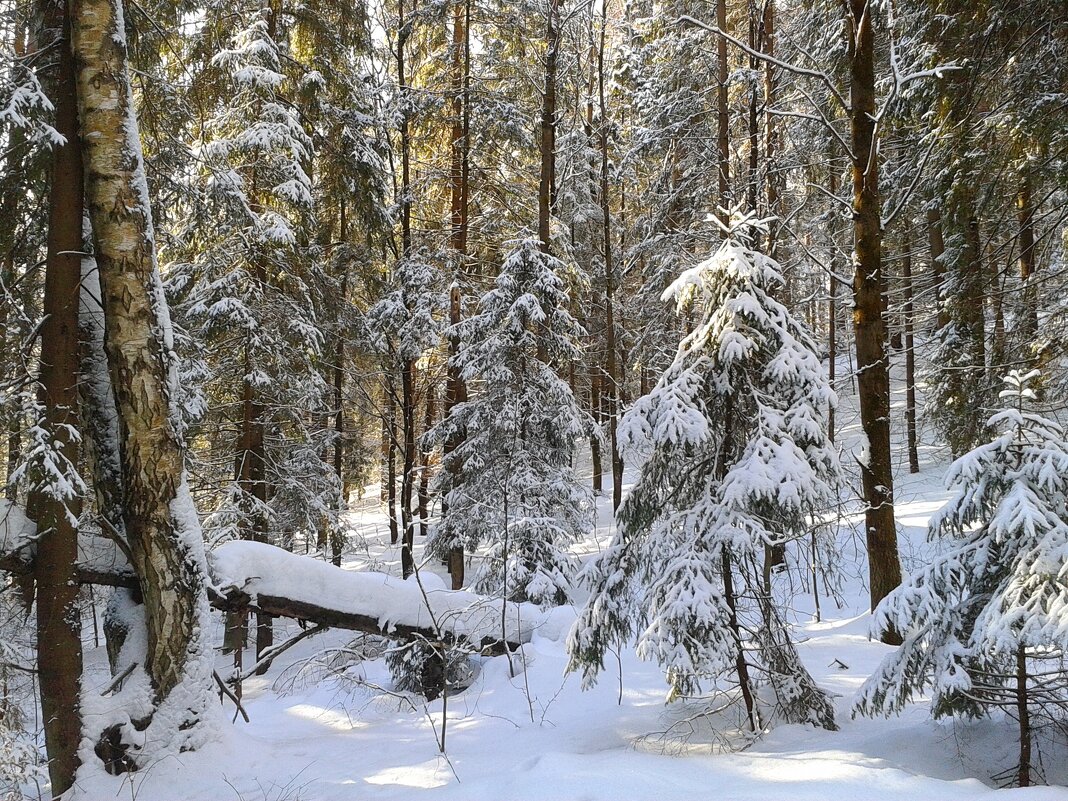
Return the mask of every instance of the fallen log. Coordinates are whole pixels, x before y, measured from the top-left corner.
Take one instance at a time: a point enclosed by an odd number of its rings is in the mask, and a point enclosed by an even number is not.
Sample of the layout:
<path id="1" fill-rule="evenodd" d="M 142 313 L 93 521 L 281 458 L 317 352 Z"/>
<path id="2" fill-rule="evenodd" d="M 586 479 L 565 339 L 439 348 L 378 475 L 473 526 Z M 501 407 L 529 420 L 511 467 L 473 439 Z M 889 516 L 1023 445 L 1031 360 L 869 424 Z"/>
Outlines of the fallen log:
<path id="1" fill-rule="evenodd" d="M 219 609 L 249 608 L 271 614 L 333 627 L 381 635 L 392 639 L 466 642 L 484 653 L 499 654 L 528 642 L 542 612 L 534 605 L 507 603 L 466 592 L 444 589 L 437 577 L 424 576 L 424 587 L 420 587 L 414 577 L 407 580 L 381 573 L 350 571 L 320 560 L 296 554 L 263 543 L 236 541 L 223 544 L 209 554 L 209 566 L 217 595 L 211 602 Z"/>
<path id="2" fill-rule="evenodd" d="M 436 576 L 424 575 L 422 588 L 414 578 L 406 580 L 380 573 L 344 570 L 327 562 L 261 543 L 238 541 L 221 544 L 209 554 L 209 602 L 220 611 L 247 609 L 330 627 L 372 634 L 403 641 L 420 640 L 432 643 L 464 643 L 487 655 L 502 654 L 527 642 L 542 616 L 536 605 L 510 603 L 444 587 Z M 80 583 L 137 589 L 139 581 L 116 546 L 105 538 L 96 537 L 81 545 L 76 574 Z M 22 576 L 32 572 L 36 537 L 34 526 L 15 506 L 0 504 L 0 571 Z"/>

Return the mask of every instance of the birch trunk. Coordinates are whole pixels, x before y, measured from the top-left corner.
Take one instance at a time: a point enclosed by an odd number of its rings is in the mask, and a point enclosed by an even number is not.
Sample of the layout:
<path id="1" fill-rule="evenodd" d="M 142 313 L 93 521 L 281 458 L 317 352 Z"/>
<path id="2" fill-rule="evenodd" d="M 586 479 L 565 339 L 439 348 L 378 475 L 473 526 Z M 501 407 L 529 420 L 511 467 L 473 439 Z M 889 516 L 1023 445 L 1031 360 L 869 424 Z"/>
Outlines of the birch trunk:
<path id="1" fill-rule="evenodd" d="M 78 101 L 86 179 L 86 203 L 92 223 L 106 324 L 105 345 L 117 407 L 123 483 L 126 496 L 123 517 L 132 558 L 144 601 L 147 630 L 147 652 L 143 666 L 154 689 L 155 703 L 160 706 L 185 681 L 202 683 L 199 701 L 208 701 L 210 668 L 200 637 L 207 609 L 201 532 L 184 479 L 183 449 L 170 398 L 175 384 L 170 323 L 157 266 L 147 184 L 129 76 L 121 0 L 74 0 L 72 7 L 72 38 L 77 73 Z M 193 724 L 202 711 L 195 695 L 182 693 L 179 723 Z"/>

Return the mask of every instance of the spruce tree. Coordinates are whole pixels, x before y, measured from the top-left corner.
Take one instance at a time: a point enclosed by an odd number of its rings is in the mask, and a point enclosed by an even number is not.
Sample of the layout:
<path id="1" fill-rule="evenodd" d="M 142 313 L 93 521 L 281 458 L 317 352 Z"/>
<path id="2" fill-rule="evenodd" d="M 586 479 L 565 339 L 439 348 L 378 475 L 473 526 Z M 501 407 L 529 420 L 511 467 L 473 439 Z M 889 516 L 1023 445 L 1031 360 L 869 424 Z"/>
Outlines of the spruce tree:
<path id="1" fill-rule="evenodd" d="M 931 694 L 933 715 L 976 717 L 1004 707 L 1016 714 L 1020 729 L 1020 755 L 1016 775 L 1021 786 L 1030 783 L 1031 721 L 1035 707 L 1060 704 L 1068 684 L 1061 657 L 1068 625 L 1068 521 L 1068 440 L 1061 425 L 1027 408 L 1036 397 L 1029 385 L 1038 378 L 1038 370 L 1022 374 L 1012 370 L 1000 395 L 1008 405 L 990 418 L 987 425 L 999 435 L 954 462 L 945 478 L 954 495 L 929 523 L 929 537 L 940 546 L 932 560 L 878 606 L 873 626 L 891 625 L 904 635 L 904 644 L 890 654 L 863 687 L 855 711 L 868 715 L 896 713 L 924 690 Z"/>
<path id="2" fill-rule="evenodd" d="M 569 637 L 570 669 L 581 669 L 587 685 L 596 679 L 608 650 L 636 637 L 639 657 L 656 660 L 665 670 L 671 698 L 692 694 L 711 681 L 728 680 L 740 689 L 750 726 L 755 732 L 776 712 L 785 720 L 834 727 L 832 704 L 804 668 L 791 641 L 783 617 L 763 587 L 760 565 L 767 546 L 781 545 L 807 532 L 813 515 L 830 503 L 840 474 L 835 452 L 825 435 L 825 409 L 835 402 L 808 332 L 773 295 L 783 282 L 778 264 L 752 247 L 752 238 L 764 228 L 758 220 L 735 216 L 717 253 L 681 274 L 663 295 L 677 301 L 679 312 L 694 314 L 694 325 L 653 390 L 635 403 L 620 424 L 620 442 L 641 468 L 638 480 L 618 512 L 618 534 L 587 573 L 593 591 Z M 773 688 L 775 710 L 763 709 L 756 691 L 761 684 Z"/>
<path id="3" fill-rule="evenodd" d="M 246 24 L 211 57 L 204 73 L 215 85 L 214 106 L 198 156 L 202 170 L 192 176 L 191 201 L 174 234 L 170 282 L 180 320 L 193 346 L 187 370 L 203 395 L 189 404 L 203 431 L 238 428 L 231 451 L 205 454 L 215 462 L 196 465 L 203 471 L 217 471 L 213 482 L 223 488 L 207 527 L 211 539 L 241 536 L 291 544 L 296 536 L 316 541 L 322 528 L 339 537 L 340 481 L 322 458 L 332 436 L 324 429 L 329 390 L 320 365 L 326 349 L 325 310 L 330 286 L 321 249 L 312 241 L 316 221 L 311 174 L 315 150 L 293 98 L 310 93 L 308 76 L 293 64 L 280 12 L 256 2 L 241 5 Z M 208 345 L 198 352 L 195 343 Z"/>
<path id="4" fill-rule="evenodd" d="M 565 266 L 556 258 L 541 251 L 539 241 L 525 240 L 514 243 L 492 288 L 480 300 L 477 312 L 459 325 L 462 345 L 455 359 L 470 390 L 470 399 L 453 407 L 447 419 L 430 434 L 435 441 L 445 441 L 456 429 L 467 433 L 461 445 L 447 455 L 445 468 L 435 482 L 446 503 L 447 514 L 431 528 L 431 550 L 443 557 L 460 545 L 469 550 L 487 548 L 474 584 L 478 591 L 546 605 L 567 602 L 578 563 L 568 548 L 593 528 L 592 494 L 580 483 L 570 463 L 576 440 L 590 432 L 592 420 L 580 410 L 568 384 L 557 373 L 553 365 L 579 358 L 575 342 L 581 330 L 569 312 L 561 274 Z M 539 359 L 539 347 L 548 359 Z"/>

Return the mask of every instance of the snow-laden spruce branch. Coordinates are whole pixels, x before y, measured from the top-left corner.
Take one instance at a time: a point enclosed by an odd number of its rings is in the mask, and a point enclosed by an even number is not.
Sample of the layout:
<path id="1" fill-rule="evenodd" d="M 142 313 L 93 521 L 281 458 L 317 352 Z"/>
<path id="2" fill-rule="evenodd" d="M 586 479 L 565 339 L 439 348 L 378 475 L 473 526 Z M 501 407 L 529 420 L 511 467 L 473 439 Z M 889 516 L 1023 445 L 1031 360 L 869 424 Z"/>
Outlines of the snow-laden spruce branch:
<path id="1" fill-rule="evenodd" d="M 1038 378 L 1038 370 L 1023 374 L 1012 371 L 1000 396 L 1007 405 L 989 419 L 989 427 L 1001 433 L 954 462 L 945 476 L 953 495 L 929 523 L 929 539 L 943 546 L 933 559 L 881 602 L 872 619 L 876 629 L 890 625 L 903 634 L 903 646 L 889 654 L 860 690 L 853 714 L 884 715 L 895 713 L 926 690 L 931 694 L 933 715 L 980 716 L 1012 695 L 1020 716 L 1021 758 L 1019 767 L 1022 785 L 1028 772 L 1028 707 L 1041 711 L 1051 703 L 1050 686 L 1060 687 L 1052 703 L 1062 706 L 1068 684 L 1063 670 L 1035 670 L 1036 660 L 1063 657 L 1063 646 L 1068 636 L 1068 523 L 1064 518 L 1068 497 L 1068 440 L 1061 425 L 1031 410 L 1037 398 L 1030 385 Z"/>

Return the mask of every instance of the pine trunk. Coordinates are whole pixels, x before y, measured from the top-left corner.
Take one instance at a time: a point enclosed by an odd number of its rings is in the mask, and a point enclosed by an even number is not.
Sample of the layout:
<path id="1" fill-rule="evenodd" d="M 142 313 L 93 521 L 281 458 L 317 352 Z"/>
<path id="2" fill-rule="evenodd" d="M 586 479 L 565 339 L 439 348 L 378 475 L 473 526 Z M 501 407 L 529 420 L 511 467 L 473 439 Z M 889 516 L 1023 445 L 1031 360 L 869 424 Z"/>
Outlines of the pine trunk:
<path id="1" fill-rule="evenodd" d="M 601 440 L 599 432 L 595 431 L 590 435 L 592 465 L 593 469 L 592 486 L 595 493 L 601 493 L 603 489 L 603 474 L 604 470 L 601 449 Z M 590 411 L 599 427 L 601 423 L 601 370 L 595 362 L 590 371 Z"/>
<path id="2" fill-rule="evenodd" d="M 540 159 L 538 205 L 538 234 L 542 252 L 550 253 L 551 216 L 555 201 L 555 155 L 557 66 L 560 37 L 559 26 L 560 0 L 548 0 L 546 39 L 546 50 L 543 79 L 544 83 L 541 114 L 539 147 Z"/>
<path id="3" fill-rule="evenodd" d="M 777 155 L 777 141 L 776 116 L 769 111 L 774 107 L 776 83 L 775 78 L 775 67 L 769 62 L 765 62 L 764 67 L 765 141 L 765 153 L 767 216 L 775 218 L 769 223 L 766 252 L 769 257 L 776 259 L 777 237 L 778 228 L 782 214 L 780 206 L 780 178 L 776 161 Z M 765 0 L 762 23 L 762 50 L 770 57 L 774 57 L 775 47 L 775 11 L 774 0 Z M 789 275 L 786 279 L 789 288 Z M 791 293 L 787 288 L 787 297 Z"/>
<path id="4" fill-rule="evenodd" d="M 1023 289 L 1019 339 L 1025 348 L 1025 356 L 1035 362 L 1034 348 L 1038 335 L 1038 288 L 1035 276 L 1036 269 L 1034 219 L 1034 208 L 1030 175 L 1026 167 L 1024 168 L 1016 200 L 1018 224 L 1019 273 Z"/>
<path id="5" fill-rule="evenodd" d="M 25 184 L 30 163 L 26 156 L 27 139 L 22 128 L 8 125 L 5 130 L 6 139 L 3 156 L 0 160 L 0 283 L 8 291 L 17 285 L 15 269 L 20 218 L 19 203 L 26 200 Z M 11 479 L 18 466 L 22 450 L 21 435 L 22 429 L 21 410 L 9 407 L 17 404 L 5 404 L 0 413 L 0 426 L 6 439 L 4 483 L 4 497 L 13 503 L 18 497 L 18 482 Z M 11 354 L 20 347 L 20 326 L 14 323 L 9 314 L 15 297 L 0 302 L 0 353 Z M 18 6 L 13 6 L 13 51 L 17 59 L 26 58 L 30 39 L 28 18 L 36 12 L 27 4 L 24 14 L 19 12 Z M 0 363 L 0 381 L 12 380 L 13 358 Z M 40 16 L 47 17 L 49 3 L 45 3 Z"/>
<path id="6" fill-rule="evenodd" d="M 944 260 L 945 249 L 941 215 L 937 208 L 932 207 L 927 210 L 927 222 L 928 244 L 936 309 L 936 330 L 942 329 L 949 321 L 944 290 L 945 265 Z"/>
<path id="7" fill-rule="evenodd" d="M 978 214 L 975 209 L 975 201 L 970 190 L 965 187 L 959 196 L 958 219 L 964 230 L 964 251 L 960 258 L 960 274 L 958 278 L 957 289 L 964 292 L 963 321 L 970 336 L 970 346 L 972 350 L 972 363 L 978 371 L 986 371 L 986 338 L 984 309 L 986 305 L 985 276 Z M 983 380 L 980 374 L 977 379 Z"/>
<path id="8" fill-rule="evenodd" d="M 917 410 L 913 289 L 911 228 L 908 224 L 906 216 L 906 224 L 904 230 L 904 251 L 902 259 L 902 269 L 904 304 L 903 312 L 906 380 L 906 415 L 907 445 L 910 473 L 919 473 L 917 422 Z"/>
<path id="9" fill-rule="evenodd" d="M 344 509 L 348 501 L 348 485 L 345 474 L 344 463 L 345 434 L 344 389 L 345 342 L 343 326 L 339 324 L 336 331 L 335 358 L 333 374 L 334 431 L 333 466 L 340 488 L 340 496 L 337 501 L 339 512 Z M 336 566 L 341 566 L 343 539 L 335 533 L 331 542 L 331 561 Z M 346 260 L 341 283 L 341 300 L 344 305 L 348 305 L 349 264 Z M 343 243 L 348 243 L 348 233 L 345 203 L 342 198 L 340 213 L 340 236 Z"/>
<path id="10" fill-rule="evenodd" d="M 725 225 L 728 221 L 729 211 L 731 205 L 730 188 L 729 116 L 728 93 L 727 83 L 729 78 L 727 44 L 725 38 L 720 35 L 717 39 L 717 111 L 718 201 L 721 210 L 720 216 Z M 720 31 L 727 32 L 726 0 L 716 0 L 716 23 Z"/>
<path id="11" fill-rule="evenodd" d="M 724 590 L 724 598 L 729 610 L 729 624 L 735 645 L 735 667 L 750 729 L 753 733 L 758 730 L 758 723 L 755 699 L 742 639 L 742 631 L 738 619 L 736 608 L 736 597 L 733 580 L 733 571 L 732 560 L 728 553 L 723 552 L 721 565 Z"/>
<path id="12" fill-rule="evenodd" d="M 403 578 L 407 578 L 414 570 L 414 528 L 413 507 L 416 447 L 415 440 L 415 392 L 414 385 L 415 359 L 407 358 L 401 363 L 401 425 L 402 447 L 401 500 L 401 557 Z M 405 20 L 404 3 L 400 2 L 399 7 L 397 50 L 396 54 L 399 88 L 405 103 L 401 113 L 400 132 L 401 166 L 401 261 L 411 258 L 412 244 L 411 217 L 411 134 L 407 102 L 410 91 L 406 76 L 405 46 L 414 20 Z"/>
<path id="13" fill-rule="evenodd" d="M 1031 785 L 1031 726 L 1027 682 L 1028 677 L 1025 648 L 1022 644 L 1017 650 L 1016 657 L 1016 709 L 1019 732 L 1018 786 L 1027 787 Z"/>
<path id="14" fill-rule="evenodd" d="M 386 470 L 384 479 L 386 487 L 387 514 L 389 522 L 391 544 L 397 545 L 399 541 L 399 528 L 397 514 L 396 471 L 397 439 L 396 434 L 396 411 L 395 388 L 394 380 L 388 374 L 385 381 L 386 409 L 384 432 L 386 439 Z"/>
<path id="15" fill-rule="evenodd" d="M 839 231 L 837 200 L 839 187 L 838 182 L 839 177 L 835 157 L 835 147 L 832 140 L 828 146 L 828 191 L 831 198 L 830 221 L 828 232 L 830 259 L 830 275 L 828 281 L 828 379 L 830 387 L 835 390 L 838 352 L 837 344 L 838 334 L 838 305 L 839 283 L 837 275 L 840 266 L 838 245 L 839 239 L 837 235 Z M 833 404 L 828 408 L 828 437 L 831 442 L 835 442 L 836 410 Z"/>
<path id="16" fill-rule="evenodd" d="M 407 579 L 415 570 L 414 551 L 414 527 L 413 504 L 415 477 L 416 447 L 415 438 L 415 360 L 409 360 L 404 363 L 402 371 L 402 403 L 403 467 L 401 479 L 401 512 L 402 534 L 401 550 L 402 576 Z"/>
<path id="17" fill-rule="evenodd" d="M 756 212 L 760 207 L 760 130 L 759 126 L 760 102 L 759 86 L 756 81 L 752 81 L 748 93 L 748 141 L 749 147 L 747 185 L 747 205 L 749 211 Z M 748 45 L 752 51 L 759 52 L 761 48 L 761 32 L 763 24 L 762 15 L 755 0 L 749 0 L 748 9 Z M 755 75 L 760 68 L 760 63 L 755 55 L 750 54 L 748 61 L 749 70 Z"/>
<path id="18" fill-rule="evenodd" d="M 851 130 L 855 264 L 854 285 L 854 325 L 861 424 L 867 443 L 867 453 L 861 457 L 861 466 L 869 563 L 870 599 L 872 609 L 901 582 L 895 519 L 890 434 L 890 392 L 889 365 L 886 353 L 886 324 L 883 313 L 885 286 L 882 263 L 878 146 L 875 118 L 874 39 L 869 0 L 850 0 L 853 22 L 849 45 L 851 88 Z M 884 631 L 882 635 L 883 642 L 898 643 L 901 639 L 895 631 Z"/>
<path id="19" fill-rule="evenodd" d="M 242 538 L 260 542 L 267 542 L 266 523 L 263 510 L 266 504 L 266 481 L 265 436 L 263 418 L 263 408 L 251 379 L 253 368 L 250 343 L 246 342 L 244 361 L 245 379 L 243 383 L 242 408 L 242 429 L 238 444 L 238 483 L 243 496 L 249 499 L 250 506 L 243 511 L 246 525 L 241 532 Z M 257 614 L 256 647 L 257 657 L 273 644 L 273 628 L 269 616 Z M 237 630 L 243 630 L 243 625 L 239 624 Z"/>
<path id="20" fill-rule="evenodd" d="M 456 363 L 460 347 L 458 327 L 462 317 L 461 285 L 466 283 L 469 180 L 469 146 L 470 26 L 471 0 L 455 0 L 453 8 L 452 119 L 450 185 L 450 206 L 451 218 L 450 243 L 457 266 L 450 292 L 449 321 L 449 357 L 444 414 L 446 418 L 457 404 L 467 401 L 467 389 L 459 367 Z M 462 545 L 455 545 L 449 549 L 448 564 L 452 589 L 460 589 L 464 582 L 464 554 Z M 463 442 L 462 432 L 449 436 L 443 447 L 443 459 L 446 469 L 457 475 L 463 469 L 458 460 L 448 458 Z M 441 513 L 443 519 L 448 509 L 443 500 Z"/>
<path id="21" fill-rule="evenodd" d="M 430 451 L 424 448 L 420 448 L 419 461 L 418 503 L 418 513 L 420 536 L 426 537 L 428 533 L 429 517 L 429 487 L 430 465 Z M 435 406 L 435 389 L 431 384 L 431 379 L 428 372 L 426 376 L 427 384 L 424 405 L 424 417 L 422 430 L 424 435 L 433 427 L 436 413 Z"/>
<path id="22" fill-rule="evenodd" d="M 828 280 L 828 380 L 830 387 L 834 388 L 836 381 L 837 338 L 837 300 L 838 282 L 833 272 L 834 264 L 832 260 L 832 273 Z M 827 415 L 827 433 L 829 441 L 833 443 L 835 439 L 836 415 L 835 405 L 831 403 L 828 408 Z"/>
<path id="23" fill-rule="evenodd" d="M 609 187 L 609 168 L 608 113 L 605 88 L 605 53 L 607 21 L 606 15 L 602 21 L 597 59 L 598 69 L 598 86 L 601 130 L 600 135 L 601 154 L 600 177 L 600 200 L 602 216 L 604 269 L 606 374 L 603 394 L 606 405 L 613 484 L 612 504 L 614 510 L 618 509 L 622 496 L 623 463 L 617 440 L 618 410 L 618 386 L 619 382 L 613 292 L 615 273 L 613 261 L 612 232 Z"/>
<path id="24" fill-rule="evenodd" d="M 55 104 L 54 127 L 67 141 L 53 148 L 49 202 L 46 265 L 43 312 L 39 398 L 44 410 L 43 426 L 58 458 L 74 469 L 79 465 L 79 442 L 73 432 L 79 430 L 79 306 L 81 271 L 83 196 L 82 150 L 78 139 L 77 89 L 70 45 L 70 21 L 63 4 L 42 2 L 42 50 L 50 49 L 54 55 L 49 93 Z M 51 792 L 57 798 L 72 786 L 79 763 L 78 751 L 83 730 L 80 701 L 82 668 L 81 613 L 78 603 L 79 586 L 75 568 L 78 555 L 78 529 L 76 523 L 82 499 L 58 497 L 50 471 L 36 469 L 29 506 L 34 512 L 39 534 L 34 574 L 37 603 L 37 661 Z"/>

